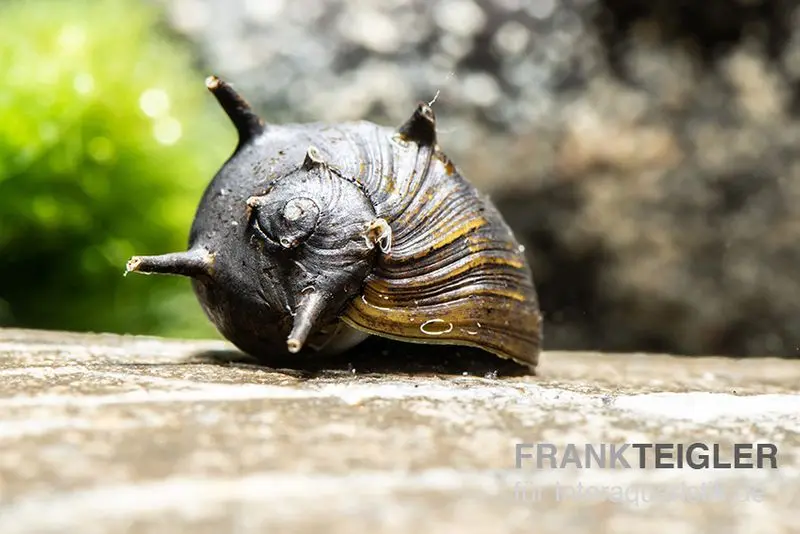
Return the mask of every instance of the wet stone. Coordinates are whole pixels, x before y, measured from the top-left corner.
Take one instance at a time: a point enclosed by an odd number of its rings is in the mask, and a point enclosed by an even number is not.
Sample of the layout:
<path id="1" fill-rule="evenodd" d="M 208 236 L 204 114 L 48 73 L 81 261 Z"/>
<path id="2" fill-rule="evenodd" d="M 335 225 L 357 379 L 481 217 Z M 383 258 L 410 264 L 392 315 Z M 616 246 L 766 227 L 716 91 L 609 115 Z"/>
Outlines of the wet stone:
<path id="1" fill-rule="evenodd" d="M 793 532 L 799 520 L 800 367 L 795 362 L 771 359 L 682 358 L 662 355 L 544 352 L 537 377 L 525 376 L 500 361 L 463 350 L 368 342 L 365 348 L 339 360 L 315 361 L 299 358 L 270 367 L 258 366 L 223 342 L 0 329 L 0 533 L 313 532 L 509 532 Z M 699 442 L 730 450 L 735 443 L 774 443 L 778 448 L 778 469 L 590 469 L 515 468 L 516 443 L 552 444 L 562 450 L 569 444 L 693 443 Z"/>

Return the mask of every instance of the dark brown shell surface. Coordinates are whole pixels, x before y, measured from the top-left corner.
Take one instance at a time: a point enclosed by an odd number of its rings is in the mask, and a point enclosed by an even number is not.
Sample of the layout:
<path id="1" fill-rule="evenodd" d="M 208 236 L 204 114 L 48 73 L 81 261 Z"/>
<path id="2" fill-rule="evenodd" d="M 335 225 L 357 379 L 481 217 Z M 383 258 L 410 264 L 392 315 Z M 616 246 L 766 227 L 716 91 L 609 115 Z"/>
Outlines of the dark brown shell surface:
<path id="1" fill-rule="evenodd" d="M 532 276 L 521 246 L 490 200 L 469 184 L 437 145 L 433 114 L 428 106 L 422 104 L 413 117 L 398 131 L 365 122 L 341 124 L 321 129 L 312 141 L 323 157 L 340 175 L 357 182 L 373 204 L 378 217 L 384 218 L 392 228 L 391 248 L 378 256 L 376 265 L 365 281 L 362 294 L 351 301 L 340 318 L 348 325 L 364 332 L 405 341 L 474 346 L 532 367 L 536 366 L 540 348 L 542 323 Z"/>
<path id="2" fill-rule="evenodd" d="M 322 123 L 278 125 L 266 124 L 230 85 L 211 75 L 205 82 L 233 123 L 240 137 L 236 149 L 211 181 L 201 199 L 189 235 L 188 251 L 130 258 L 126 272 L 155 273 L 188 276 L 207 315 L 225 337 L 242 350 L 267 362 L 274 356 L 305 352 L 329 355 L 347 350 L 371 334 L 410 342 L 474 346 L 536 369 L 543 330 L 532 275 L 521 247 L 492 202 L 470 185 L 438 146 L 434 115 L 429 105 L 423 103 L 398 130 L 363 121 L 331 125 Z"/>

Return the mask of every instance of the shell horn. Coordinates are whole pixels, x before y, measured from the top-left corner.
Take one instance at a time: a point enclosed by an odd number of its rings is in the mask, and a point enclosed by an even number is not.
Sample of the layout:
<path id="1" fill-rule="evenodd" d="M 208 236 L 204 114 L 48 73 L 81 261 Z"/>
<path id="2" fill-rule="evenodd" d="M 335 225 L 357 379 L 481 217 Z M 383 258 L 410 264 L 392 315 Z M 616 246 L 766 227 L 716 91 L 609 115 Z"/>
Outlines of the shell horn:
<path id="1" fill-rule="evenodd" d="M 325 310 L 326 304 L 325 300 L 319 291 L 313 291 L 306 295 L 296 310 L 292 329 L 287 340 L 287 347 L 290 353 L 296 353 L 300 351 L 305 343 L 309 335 L 316 325 L 317 321 Z"/>
<path id="2" fill-rule="evenodd" d="M 423 102 L 420 102 L 411 117 L 403 124 L 398 129 L 398 133 L 406 139 L 414 142 L 422 146 L 435 146 L 437 141 L 436 128 L 436 121 L 434 113 L 430 105 Z"/>
<path id="3" fill-rule="evenodd" d="M 213 255 L 204 249 L 196 249 L 191 251 L 171 253 L 154 256 L 134 256 L 127 262 L 125 275 L 131 272 L 146 274 L 166 274 L 184 276 L 195 278 L 203 275 L 210 276 L 213 262 Z"/>
<path id="4" fill-rule="evenodd" d="M 237 149 L 264 132 L 265 128 L 265 123 L 252 109 L 245 99 L 234 90 L 232 86 L 219 78 L 213 75 L 206 78 L 206 87 L 213 94 L 236 128 L 239 138 Z"/>

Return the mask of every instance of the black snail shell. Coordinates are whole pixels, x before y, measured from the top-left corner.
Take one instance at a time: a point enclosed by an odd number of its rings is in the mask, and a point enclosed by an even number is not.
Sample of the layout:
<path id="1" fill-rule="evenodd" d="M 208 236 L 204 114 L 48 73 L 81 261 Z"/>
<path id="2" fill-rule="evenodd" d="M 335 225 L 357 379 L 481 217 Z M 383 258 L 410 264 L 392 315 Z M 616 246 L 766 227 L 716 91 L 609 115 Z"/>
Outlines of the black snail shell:
<path id="1" fill-rule="evenodd" d="M 223 335 L 242 350 L 260 359 L 273 355 L 311 351 L 330 354 L 345 351 L 372 334 L 404 341 L 474 346 L 536 369 L 541 341 L 541 319 L 531 273 L 520 246 L 493 204 L 468 183 L 437 145 L 434 113 L 423 103 L 397 131 L 365 121 L 332 125 L 320 124 L 265 125 L 230 85 L 212 76 L 206 83 L 237 129 L 240 140 L 234 152 L 206 189 L 192 225 L 188 252 L 134 257 L 127 263 L 128 272 L 177 274 L 191 277 L 196 294 L 207 315 Z"/>

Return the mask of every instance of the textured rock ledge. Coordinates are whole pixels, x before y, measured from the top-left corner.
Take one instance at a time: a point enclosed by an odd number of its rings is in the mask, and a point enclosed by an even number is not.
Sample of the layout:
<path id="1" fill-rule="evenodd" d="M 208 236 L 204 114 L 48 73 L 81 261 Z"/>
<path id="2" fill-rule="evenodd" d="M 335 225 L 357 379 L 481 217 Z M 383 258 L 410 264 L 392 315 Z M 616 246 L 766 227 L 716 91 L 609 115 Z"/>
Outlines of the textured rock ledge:
<path id="1" fill-rule="evenodd" d="M 743 360 L 552 352 L 543 354 L 539 376 L 501 378 L 432 372 L 378 374 L 346 369 L 313 372 L 255 367 L 233 353 L 225 343 L 0 329 L 0 532 L 243 532 L 532 532 L 567 531 L 618 532 L 791 532 L 800 520 L 800 486 L 797 475 L 800 423 L 800 364 L 768 358 Z M 520 471 L 513 468 L 515 443 L 699 442 L 728 444 L 761 440 L 779 444 L 779 470 L 567 470 Z M 619 503 L 555 497 L 558 489 L 580 484 L 587 486 L 672 487 L 714 482 L 758 488 L 762 502 L 692 502 L 678 497 L 663 503 Z M 519 482 L 542 493 L 541 501 L 520 499 Z"/>

